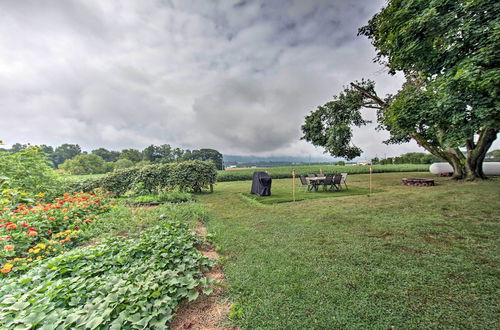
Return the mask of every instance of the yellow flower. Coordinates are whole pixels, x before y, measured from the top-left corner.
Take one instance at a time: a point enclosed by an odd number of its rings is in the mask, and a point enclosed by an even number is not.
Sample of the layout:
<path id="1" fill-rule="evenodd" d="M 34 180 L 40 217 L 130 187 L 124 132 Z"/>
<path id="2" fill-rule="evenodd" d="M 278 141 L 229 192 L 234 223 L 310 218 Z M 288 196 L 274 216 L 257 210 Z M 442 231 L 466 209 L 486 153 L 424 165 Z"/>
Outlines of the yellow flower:
<path id="1" fill-rule="evenodd" d="M 55 248 L 53 248 L 52 251 L 56 252 L 58 250 Z"/>
<path id="2" fill-rule="evenodd" d="M 40 197 L 44 197 L 46 195 L 43 193 L 38 193 L 39 198 Z"/>
<path id="3" fill-rule="evenodd" d="M 46 244 L 40 243 L 36 245 L 35 248 L 44 249 L 46 248 Z"/>
<path id="4" fill-rule="evenodd" d="M 34 248 L 33 253 L 38 254 L 40 251 L 40 249 L 35 249 Z"/>
<path id="5" fill-rule="evenodd" d="M 28 258 L 27 261 L 30 262 L 34 260 L 32 258 Z"/>
<path id="6" fill-rule="evenodd" d="M 49 251 L 44 252 L 48 255 L 49 253 L 50 255 L 50 251 Z"/>
<path id="7" fill-rule="evenodd" d="M 12 269 L 14 265 L 9 263 L 6 263 L 3 267 L 4 269 L 8 269 L 8 270 Z"/>
<path id="8" fill-rule="evenodd" d="M 37 259 L 38 260 L 42 258 L 42 256 L 37 256 L 36 260 Z"/>

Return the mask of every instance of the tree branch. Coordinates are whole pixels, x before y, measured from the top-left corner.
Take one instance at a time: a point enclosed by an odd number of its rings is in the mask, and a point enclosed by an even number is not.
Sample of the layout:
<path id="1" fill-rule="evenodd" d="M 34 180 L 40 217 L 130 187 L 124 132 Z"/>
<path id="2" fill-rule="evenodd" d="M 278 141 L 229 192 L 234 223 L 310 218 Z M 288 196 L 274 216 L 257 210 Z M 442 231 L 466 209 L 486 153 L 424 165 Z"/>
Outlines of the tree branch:
<path id="1" fill-rule="evenodd" d="M 366 97 L 373 100 L 373 101 L 378 104 L 383 108 L 385 108 L 389 105 L 377 96 L 378 95 L 372 94 L 368 91 L 360 86 L 355 84 L 351 82 L 351 86 L 358 90 L 359 91 Z"/>
<path id="2" fill-rule="evenodd" d="M 363 105 L 363 107 L 367 108 L 371 108 L 381 110 L 385 109 L 383 108 L 378 106 L 372 105 Z"/>

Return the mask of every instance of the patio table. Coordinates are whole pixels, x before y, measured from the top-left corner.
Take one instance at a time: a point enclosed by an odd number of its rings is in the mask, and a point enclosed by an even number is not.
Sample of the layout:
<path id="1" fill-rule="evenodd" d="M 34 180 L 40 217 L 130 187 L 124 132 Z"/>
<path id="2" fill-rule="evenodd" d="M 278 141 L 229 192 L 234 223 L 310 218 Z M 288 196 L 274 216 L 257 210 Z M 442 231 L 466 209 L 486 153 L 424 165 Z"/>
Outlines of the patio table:
<path id="1" fill-rule="evenodd" d="M 318 190 L 318 186 L 323 184 L 323 183 L 326 178 L 326 176 L 319 176 L 315 177 L 306 177 L 306 181 L 307 180 L 312 184 L 314 184 L 314 191 L 317 192 Z"/>

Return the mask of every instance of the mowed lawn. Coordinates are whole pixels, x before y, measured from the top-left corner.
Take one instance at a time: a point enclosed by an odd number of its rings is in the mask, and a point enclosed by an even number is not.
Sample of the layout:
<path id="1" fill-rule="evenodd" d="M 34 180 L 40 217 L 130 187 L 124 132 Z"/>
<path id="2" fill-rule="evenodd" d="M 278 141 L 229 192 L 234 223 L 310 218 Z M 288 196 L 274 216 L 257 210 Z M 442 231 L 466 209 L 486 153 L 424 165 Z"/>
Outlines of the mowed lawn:
<path id="1" fill-rule="evenodd" d="M 500 203 L 500 179 L 474 183 L 459 183 L 446 178 L 436 178 L 438 185 L 434 187 L 409 187 L 401 185 L 401 177 L 431 177 L 430 173 L 388 173 L 373 175 L 373 186 L 378 193 L 307 199 L 293 203 L 264 204 L 243 195 L 250 190 L 251 181 L 218 183 L 213 194 L 200 195 L 199 199 L 208 207 L 210 218 L 207 225 L 220 252 L 225 273 L 229 283 L 229 293 L 234 304 L 231 316 L 243 329 L 268 329 L 395 328 L 497 328 L 499 323 L 500 261 L 499 237 Z M 368 187 L 368 175 L 349 176 L 349 187 L 365 192 Z M 291 187 L 291 179 L 273 180 L 275 187 Z"/>

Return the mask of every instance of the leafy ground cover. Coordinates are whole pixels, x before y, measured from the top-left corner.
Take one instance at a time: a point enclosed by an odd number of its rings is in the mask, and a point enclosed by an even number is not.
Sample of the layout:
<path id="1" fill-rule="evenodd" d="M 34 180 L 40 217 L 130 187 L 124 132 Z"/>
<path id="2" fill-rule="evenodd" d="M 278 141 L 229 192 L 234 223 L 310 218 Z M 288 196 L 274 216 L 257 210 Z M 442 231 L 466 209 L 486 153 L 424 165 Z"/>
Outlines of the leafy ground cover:
<path id="1" fill-rule="evenodd" d="M 49 257 L 33 261 L 27 269 L 0 279 L 0 328 L 8 329 L 37 327 L 54 329 L 58 326 L 74 328 L 153 328 L 158 329 L 167 328 L 177 305 L 183 301 L 195 299 L 200 292 L 209 293 L 211 280 L 202 276 L 202 271 L 211 267 L 212 263 L 195 248 L 202 242 L 187 229 L 206 216 L 201 204 L 191 202 L 182 204 L 167 204 L 154 208 L 128 208 L 123 205 L 117 205 L 81 232 L 82 240 L 88 242 L 85 246 L 74 248 L 56 257 Z"/>
<path id="2" fill-rule="evenodd" d="M 185 298 L 192 300 L 199 296 L 196 288 L 203 287 L 205 293 L 210 293 L 210 280 L 202 275 L 202 270 L 211 266 L 211 262 L 198 251 L 195 246 L 199 241 L 185 224 L 169 221 L 161 221 L 158 225 L 143 231 L 138 239 L 127 240 L 122 237 L 116 237 L 94 246 L 74 250 L 64 255 L 44 261 L 22 276 L 3 281 L 0 290 L 0 324 L 6 328 L 22 327 L 27 328 L 38 326 L 54 329 L 59 326 L 92 329 L 102 327 L 114 329 L 133 328 L 165 328 L 173 317 L 175 308 Z"/>
<path id="3" fill-rule="evenodd" d="M 437 187 L 408 187 L 401 184 L 401 177 L 429 177 L 429 173 L 388 173 L 374 175 L 374 187 L 382 192 L 376 194 L 314 199 L 268 205 L 253 202 L 238 193 L 240 182 L 218 183 L 214 194 L 201 195 L 199 199 L 209 208 L 210 218 L 207 224 L 220 253 L 234 306 L 230 315 L 242 328 L 255 329 L 356 328 L 495 328 L 498 323 L 500 278 L 499 221 L 500 179 L 468 183 L 458 182 L 436 177 Z M 350 176 L 350 187 L 368 188 L 367 175 Z"/>
<path id="4" fill-rule="evenodd" d="M 131 199 L 131 204 L 138 204 L 159 203 L 168 203 L 166 202 L 175 203 L 186 202 L 192 200 L 193 197 L 191 193 L 176 190 L 170 191 L 160 192 L 156 194 L 143 195 L 137 196 Z"/>

